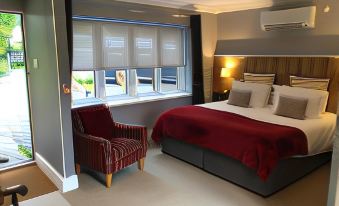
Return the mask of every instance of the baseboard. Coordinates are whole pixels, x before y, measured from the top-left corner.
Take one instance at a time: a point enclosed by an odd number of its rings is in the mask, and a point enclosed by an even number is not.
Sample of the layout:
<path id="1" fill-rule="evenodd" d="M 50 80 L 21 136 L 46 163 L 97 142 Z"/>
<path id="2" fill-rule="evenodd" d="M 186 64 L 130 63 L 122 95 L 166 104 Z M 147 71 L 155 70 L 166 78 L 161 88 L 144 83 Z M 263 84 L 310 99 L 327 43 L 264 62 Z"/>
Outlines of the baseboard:
<path id="1" fill-rule="evenodd" d="M 66 178 L 62 176 L 59 172 L 55 170 L 45 158 L 38 153 L 36 151 L 35 156 L 35 160 L 38 166 L 47 176 L 57 187 L 60 191 L 64 193 L 78 188 L 78 179 L 77 175 L 73 175 L 71 176 Z"/>

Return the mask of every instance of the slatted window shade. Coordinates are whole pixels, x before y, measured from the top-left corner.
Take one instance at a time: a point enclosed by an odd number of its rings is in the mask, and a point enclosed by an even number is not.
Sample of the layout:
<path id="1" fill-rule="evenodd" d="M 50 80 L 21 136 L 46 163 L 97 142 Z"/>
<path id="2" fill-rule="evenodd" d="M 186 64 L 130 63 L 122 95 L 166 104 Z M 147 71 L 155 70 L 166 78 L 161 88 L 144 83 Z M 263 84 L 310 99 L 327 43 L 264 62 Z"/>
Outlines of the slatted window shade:
<path id="1" fill-rule="evenodd" d="M 102 27 L 102 47 L 103 51 L 102 55 L 103 55 L 102 59 L 104 68 L 114 68 L 129 67 L 129 30 L 128 26 L 121 25 L 103 24 Z"/>
<path id="2" fill-rule="evenodd" d="M 73 70 L 100 70 L 116 68 L 138 68 L 175 67 L 184 67 L 184 29 L 180 27 L 170 27 L 141 25 L 132 23 L 89 21 L 82 21 L 74 20 L 73 26 L 74 44 L 74 57 Z"/>
<path id="3" fill-rule="evenodd" d="M 135 67 L 140 67 L 144 68 L 151 67 L 155 67 L 159 65 L 158 62 L 158 58 L 157 37 L 157 29 L 153 27 L 135 26 L 133 29 L 134 52 L 134 61 L 132 65 Z"/>
<path id="4" fill-rule="evenodd" d="M 94 56 L 95 56 L 94 34 L 94 30 L 93 25 L 92 23 L 84 22 L 74 22 L 73 27 L 73 69 L 76 70 L 87 70 L 92 69 L 96 66 L 94 64 L 95 60 Z"/>
<path id="5" fill-rule="evenodd" d="M 183 44 L 182 40 L 183 38 L 183 34 L 181 29 L 175 28 L 163 28 L 159 29 L 160 34 L 161 56 L 161 65 L 166 66 L 180 66 L 184 65 Z"/>

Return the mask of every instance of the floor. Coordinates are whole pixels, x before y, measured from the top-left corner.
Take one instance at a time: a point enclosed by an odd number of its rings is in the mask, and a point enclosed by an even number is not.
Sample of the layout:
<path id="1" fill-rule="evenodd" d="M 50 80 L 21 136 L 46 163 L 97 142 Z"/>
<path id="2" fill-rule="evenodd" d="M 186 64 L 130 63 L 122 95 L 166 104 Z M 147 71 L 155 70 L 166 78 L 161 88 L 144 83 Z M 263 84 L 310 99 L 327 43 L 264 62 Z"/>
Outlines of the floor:
<path id="1" fill-rule="evenodd" d="M 113 176 L 113 183 L 111 189 L 106 189 L 103 184 L 104 176 L 95 176 L 84 173 L 80 174 L 79 179 L 80 188 L 62 195 L 68 201 L 70 205 L 79 206 L 93 205 L 98 206 L 105 205 L 122 205 L 127 206 L 131 205 L 148 206 L 188 206 L 192 205 L 197 206 L 240 206 L 244 205 L 255 206 L 299 206 L 303 205 L 312 206 L 322 206 L 326 205 L 329 180 L 330 164 L 325 165 L 309 175 L 278 193 L 268 198 L 263 198 L 259 196 L 203 171 L 197 168 L 160 152 L 160 149 L 150 149 L 147 155 L 144 172 L 137 171 L 136 164 Z"/>
<path id="2" fill-rule="evenodd" d="M 9 162 L 4 164 L 0 164 L 0 169 L 8 167 L 29 161 L 30 158 L 25 157 L 19 153 L 18 149 L 18 145 L 21 145 L 31 150 L 32 148 L 28 104 L 27 92 L 26 87 L 26 79 L 25 70 L 21 69 L 13 70 L 8 76 L 0 77 L 0 92 L 1 96 L 0 107 L 0 154 L 8 156 L 11 160 Z"/>
<path id="3" fill-rule="evenodd" d="M 29 191 L 27 195 L 23 197 L 19 196 L 19 201 L 30 199 L 43 195 L 56 191 L 58 191 L 56 187 L 42 171 L 34 164 L 31 165 L 22 167 L 22 168 L 15 169 L 4 172 L 0 172 L 0 187 L 5 188 L 19 184 L 23 184 L 27 186 Z M 5 206 L 10 205 L 10 198 L 6 196 L 5 201 Z"/>

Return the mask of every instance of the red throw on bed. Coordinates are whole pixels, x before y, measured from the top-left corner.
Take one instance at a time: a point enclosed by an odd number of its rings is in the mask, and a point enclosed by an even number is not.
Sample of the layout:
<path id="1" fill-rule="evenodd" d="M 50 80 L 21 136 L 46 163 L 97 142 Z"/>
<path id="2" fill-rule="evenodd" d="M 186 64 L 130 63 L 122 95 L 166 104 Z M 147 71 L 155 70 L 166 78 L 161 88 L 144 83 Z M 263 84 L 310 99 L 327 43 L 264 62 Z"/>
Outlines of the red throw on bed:
<path id="1" fill-rule="evenodd" d="M 172 138 L 179 140 L 221 153 L 238 160 L 247 166 L 256 170 L 258 175 L 261 179 L 266 180 L 280 159 L 296 155 L 306 155 L 308 152 L 307 140 L 305 135 L 300 129 L 258 121 L 237 114 L 195 106 L 186 106 L 170 110 L 162 114 L 157 121 L 152 134 L 153 141 L 160 143 L 162 137 Z"/>

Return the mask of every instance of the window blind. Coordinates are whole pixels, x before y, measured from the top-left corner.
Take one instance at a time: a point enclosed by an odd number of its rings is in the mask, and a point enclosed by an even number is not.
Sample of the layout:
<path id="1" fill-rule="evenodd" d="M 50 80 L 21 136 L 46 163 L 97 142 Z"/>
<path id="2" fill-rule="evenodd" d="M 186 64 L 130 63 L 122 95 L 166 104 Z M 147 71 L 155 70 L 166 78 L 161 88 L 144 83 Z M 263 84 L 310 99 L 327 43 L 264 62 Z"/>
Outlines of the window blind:
<path id="1" fill-rule="evenodd" d="M 73 70 L 100 70 L 116 68 L 150 68 L 171 66 L 176 67 L 180 67 L 184 66 L 184 28 L 155 26 L 111 22 L 89 21 L 85 21 L 73 20 L 73 40 L 74 44 L 73 51 L 74 59 L 73 66 Z"/>
<path id="2" fill-rule="evenodd" d="M 93 25 L 88 23 L 82 22 L 74 22 L 73 25 L 73 69 L 76 70 L 86 70 L 91 69 L 95 67 L 94 62 L 94 54 L 95 54 Z"/>

